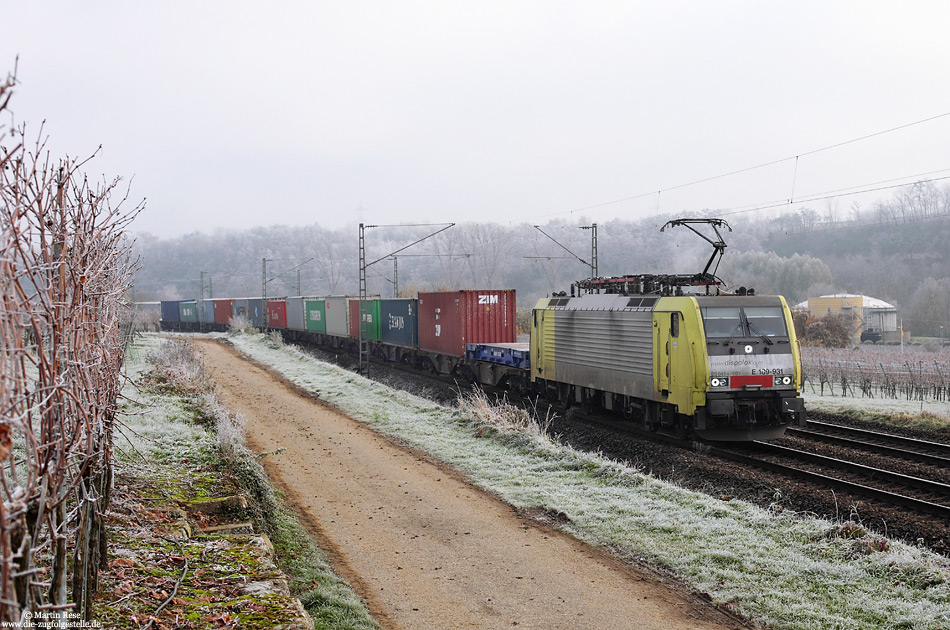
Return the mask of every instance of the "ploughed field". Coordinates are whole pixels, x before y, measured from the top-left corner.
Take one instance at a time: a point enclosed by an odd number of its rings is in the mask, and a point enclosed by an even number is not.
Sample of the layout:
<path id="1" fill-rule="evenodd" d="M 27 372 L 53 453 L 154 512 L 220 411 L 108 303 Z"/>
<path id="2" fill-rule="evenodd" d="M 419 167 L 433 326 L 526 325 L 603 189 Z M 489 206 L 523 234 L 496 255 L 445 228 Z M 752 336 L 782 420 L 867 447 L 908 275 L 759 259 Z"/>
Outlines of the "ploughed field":
<path id="1" fill-rule="evenodd" d="M 798 479 L 745 464 L 730 461 L 689 448 L 658 442 L 648 437 L 634 435 L 593 418 L 589 421 L 576 412 L 553 407 L 548 431 L 563 442 L 581 450 L 596 451 L 612 459 L 629 463 L 658 478 L 717 497 L 733 497 L 774 509 L 808 513 L 834 520 L 853 520 L 888 537 L 915 543 L 919 541 L 941 554 L 950 555 L 950 524 L 948 520 L 813 482 Z M 798 437 L 786 437 L 773 442 L 780 445 L 950 485 L 950 470 Z M 369 376 L 392 387 L 404 389 L 440 402 L 452 403 L 467 384 L 397 367 L 374 363 Z M 878 431 L 934 442 L 950 443 L 947 436 L 929 430 L 880 425 L 837 414 L 809 411 L 808 420 Z M 351 357 L 309 349 L 317 357 L 351 367 L 356 364 Z M 863 483 L 861 479 L 850 477 L 838 471 L 824 471 L 820 467 L 801 465 L 805 469 Z M 756 447 L 744 444 L 739 448 L 755 456 Z M 549 411 L 547 405 L 539 404 L 536 411 L 543 416 Z"/>

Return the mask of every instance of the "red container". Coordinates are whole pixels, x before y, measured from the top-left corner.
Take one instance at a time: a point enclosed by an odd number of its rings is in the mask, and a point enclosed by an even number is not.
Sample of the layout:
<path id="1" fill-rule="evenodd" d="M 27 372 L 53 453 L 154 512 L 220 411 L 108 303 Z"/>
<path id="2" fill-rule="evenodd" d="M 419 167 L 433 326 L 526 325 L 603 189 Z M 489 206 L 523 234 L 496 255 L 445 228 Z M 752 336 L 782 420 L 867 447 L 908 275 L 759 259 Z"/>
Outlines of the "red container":
<path id="1" fill-rule="evenodd" d="M 228 324 L 233 316 L 233 303 L 231 299 L 213 299 L 214 322 L 218 324 Z"/>
<path id="2" fill-rule="evenodd" d="M 418 293 L 418 343 L 421 350 L 459 357 L 465 356 L 465 343 L 512 343 L 516 341 L 516 299 L 514 290 L 460 290 L 462 291 Z"/>
<path id="3" fill-rule="evenodd" d="M 286 328 L 287 324 L 286 311 L 286 300 L 267 300 L 267 315 L 268 327 L 273 328 Z"/>

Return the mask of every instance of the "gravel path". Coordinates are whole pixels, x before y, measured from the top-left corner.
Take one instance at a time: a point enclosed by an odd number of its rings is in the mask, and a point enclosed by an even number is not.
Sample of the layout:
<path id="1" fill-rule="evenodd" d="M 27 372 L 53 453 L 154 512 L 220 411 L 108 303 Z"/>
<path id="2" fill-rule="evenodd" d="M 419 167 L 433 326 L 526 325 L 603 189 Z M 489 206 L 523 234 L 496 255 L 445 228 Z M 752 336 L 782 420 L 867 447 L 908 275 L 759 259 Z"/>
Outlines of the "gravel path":
<path id="1" fill-rule="evenodd" d="M 339 573 L 365 598 L 373 614 L 385 628 L 430 629 L 519 627 L 545 629 L 621 628 L 658 629 L 745 627 L 694 594 L 617 561 L 606 554 L 521 515 L 491 495 L 474 488 L 454 472 L 430 461 L 425 455 L 394 444 L 355 421 L 309 397 L 270 372 L 246 361 L 222 344 L 204 341 L 198 343 L 222 404 L 246 417 L 250 446 L 257 452 L 271 452 L 263 461 L 268 473 L 324 548 L 328 550 Z"/>

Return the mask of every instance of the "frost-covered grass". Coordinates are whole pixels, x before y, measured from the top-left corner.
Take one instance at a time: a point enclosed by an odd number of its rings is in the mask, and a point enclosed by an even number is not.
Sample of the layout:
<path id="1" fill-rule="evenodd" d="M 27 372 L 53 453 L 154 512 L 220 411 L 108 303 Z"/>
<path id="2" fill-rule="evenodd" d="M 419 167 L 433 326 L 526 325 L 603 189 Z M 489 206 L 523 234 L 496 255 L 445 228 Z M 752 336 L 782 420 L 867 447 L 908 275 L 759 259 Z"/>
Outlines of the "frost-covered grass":
<path id="1" fill-rule="evenodd" d="M 313 358 L 293 347 L 280 347 L 258 334 L 229 337 L 236 347 L 255 360 L 273 367 L 293 382 L 329 402 L 351 416 L 430 454 L 468 475 L 472 481 L 519 508 L 566 516 L 570 521 L 562 526 L 579 538 L 610 549 L 633 562 L 643 559 L 673 572 L 718 603 L 753 618 L 756 622 L 778 628 L 950 628 L 950 561 L 921 548 L 887 539 L 849 523 L 837 523 L 767 510 L 736 500 L 724 501 L 673 486 L 593 454 L 578 452 L 537 435 L 496 431 L 468 413 L 389 388 Z"/>
<path id="2" fill-rule="evenodd" d="M 275 550 L 277 563 L 289 576 L 291 590 L 301 601 L 313 620 L 316 630 L 372 630 L 378 628 L 362 601 L 333 571 L 325 554 L 316 546 L 308 532 L 282 503 L 255 456 L 246 448 L 242 417 L 233 415 L 217 402 L 203 367 L 190 342 L 178 340 L 172 343 L 158 335 L 140 335 L 127 354 L 126 372 L 130 378 L 125 390 L 121 430 L 115 441 L 120 465 L 148 477 L 151 484 L 166 496 L 175 496 L 177 486 L 187 485 L 194 495 L 195 485 L 206 487 L 209 492 L 221 487 L 220 478 L 222 472 L 236 481 L 243 491 L 251 496 L 255 525 L 269 535 Z"/>
<path id="3" fill-rule="evenodd" d="M 811 410 L 845 415 L 880 424 L 913 428 L 950 433 L 950 402 L 927 400 L 923 401 L 853 396 L 835 396 L 828 394 L 823 396 L 810 390 L 807 384 L 802 393 L 807 409 Z"/>
<path id="4" fill-rule="evenodd" d="M 158 335 L 142 335 L 129 348 L 126 359 L 126 373 L 129 378 L 122 392 L 124 398 L 121 404 L 120 426 L 115 439 L 115 449 L 120 461 L 141 461 L 142 456 L 149 461 L 171 465 L 177 462 L 188 462 L 197 466 L 210 463 L 216 459 L 215 449 L 216 440 L 213 434 L 196 422 L 194 406 L 190 401 L 179 396 L 156 391 L 152 388 L 138 388 L 135 383 L 142 382 L 153 366 L 148 360 L 149 355 L 160 351 L 163 341 Z"/>

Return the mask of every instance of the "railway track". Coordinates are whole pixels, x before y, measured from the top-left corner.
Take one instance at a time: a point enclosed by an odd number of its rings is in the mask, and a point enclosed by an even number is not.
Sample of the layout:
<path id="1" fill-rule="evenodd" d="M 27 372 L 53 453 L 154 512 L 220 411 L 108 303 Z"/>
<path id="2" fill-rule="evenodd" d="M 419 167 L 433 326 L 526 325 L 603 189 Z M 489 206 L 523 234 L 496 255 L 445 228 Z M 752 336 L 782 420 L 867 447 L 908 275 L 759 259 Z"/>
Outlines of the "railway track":
<path id="1" fill-rule="evenodd" d="M 828 423 L 809 420 L 805 429 L 790 428 L 785 432 L 788 437 L 797 437 L 852 448 L 930 465 L 940 466 L 950 469 L 950 445 L 910 438 Z"/>
<path id="2" fill-rule="evenodd" d="M 884 503 L 910 509 L 920 513 L 933 515 L 950 521 L 950 485 L 844 460 L 763 442 L 754 442 L 753 451 L 745 452 L 730 448 L 712 447 L 703 450 L 711 455 L 774 472 L 808 482 L 880 501 Z"/>
<path id="3" fill-rule="evenodd" d="M 681 440 L 662 433 L 652 433 L 638 427 L 594 416 L 575 414 L 584 421 L 617 431 L 699 451 L 707 455 L 764 470 L 811 484 L 870 499 L 950 521 L 950 485 L 881 468 L 766 442 L 755 442 L 740 446 L 725 446 Z M 891 457 L 950 468 L 950 460 L 933 453 L 950 447 L 940 444 L 863 430 L 852 430 L 848 427 L 808 422 L 812 431 L 794 430 L 794 434 L 816 439 L 841 446 Z M 829 426 L 841 430 L 838 435 L 832 435 Z M 843 437 L 843 433 L 861 437 L 855 440 Z M 905 448 L 890 447 L 887 443 L 902 444 Z M 918 452 L 925 448 L 931 452 Z"/>

